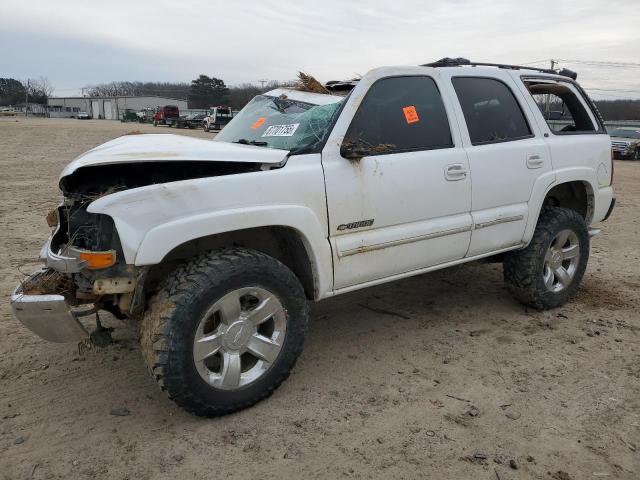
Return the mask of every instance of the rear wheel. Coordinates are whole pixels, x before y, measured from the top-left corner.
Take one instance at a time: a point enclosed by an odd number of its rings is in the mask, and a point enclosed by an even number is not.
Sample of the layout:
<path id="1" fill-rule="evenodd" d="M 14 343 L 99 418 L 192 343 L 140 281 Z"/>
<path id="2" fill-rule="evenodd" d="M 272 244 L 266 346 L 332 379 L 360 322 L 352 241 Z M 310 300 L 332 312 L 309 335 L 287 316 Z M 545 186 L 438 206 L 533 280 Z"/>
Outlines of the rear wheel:
<path id="1" fill-rule="evenodd" d="M 511 293 L 523 303 L 538 309 L 546 309 L 558 307 L 567 302 L 577 291 L 585 271 L 589 255 L 589 237 L 587 227 L 582 216 L 573 210 L 556 207 L 550 207 L 543 210 L 531 242 L 527 248 L 506 254 L 504 261 L 504 278 Z"/>
<path id="2" fill-rule="evenodd" d="M 270 395 L 288 375 L 301 351 L 308 320 L 308 306 L 302 286 L 295 275 L 281 262 L 259 252 L 242 249 L 228 249 L 201 256 L 178 268 L 151 302 L 141 326 L 141 344 L 146 363 L 162 389 L 179 405 L 194 414 L 206 416 L 218 416 L 248 407 Z"/>

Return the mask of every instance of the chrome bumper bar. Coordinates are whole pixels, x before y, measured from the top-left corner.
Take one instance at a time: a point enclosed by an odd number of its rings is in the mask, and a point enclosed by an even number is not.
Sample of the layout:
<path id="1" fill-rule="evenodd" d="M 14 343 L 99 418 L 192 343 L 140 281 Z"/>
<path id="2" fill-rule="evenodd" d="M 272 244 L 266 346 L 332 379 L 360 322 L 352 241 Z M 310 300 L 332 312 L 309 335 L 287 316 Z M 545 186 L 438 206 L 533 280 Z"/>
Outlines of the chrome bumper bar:
<path id="1" fill-rule="evenodd" d="M 85 266 L 87 263 L 79 258 L 79 252 L 71 247 L 68 247 L 65 251 L 66 255 L 58 254 L 52 251 L 51 246 L 52 236 L 43 246 L 39 255 L 41 261 L 48 267 L 59 272 L 66 273 L 79 273 Z"/>
<path id="2" fill-rule="evenodd" d="M 96 310 L 92 308 L 84 311 L 73 310 L 66 302 L 63 296 L 54 294 L 40 295 L 28 295 L 23 293 L 21 284 L 11 294 L 11 304 L 15 317 L 27 328 L 45 340 L 58 343 L 75 342 L 88 338 L 89 334 L 77 318 L 92 313 Z M 31 275 L 25 282 L 31 282 L 47 270 L 40 270 Z"/>

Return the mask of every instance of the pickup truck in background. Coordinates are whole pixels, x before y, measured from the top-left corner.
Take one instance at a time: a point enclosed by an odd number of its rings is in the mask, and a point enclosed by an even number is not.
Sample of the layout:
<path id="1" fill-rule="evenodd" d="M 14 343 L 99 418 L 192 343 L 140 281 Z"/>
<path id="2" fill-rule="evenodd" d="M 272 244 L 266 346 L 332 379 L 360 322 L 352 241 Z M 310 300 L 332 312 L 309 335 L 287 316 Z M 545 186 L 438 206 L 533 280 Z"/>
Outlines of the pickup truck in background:
<path id="1" fill-rule="evenodd" d="M 158 107 L 153 117 L 153 126 L 164 125 L 171 126 L 180 118 L 178 106 L 172 105 L 167 105 Z"/>
<path id="2" fill-rule="evenodd" d="M 204 131 L 208 132 L 212 130 L 220 130 L 232 120 L 233 116 L 233 112 L 231 107 L 223 106 L 220 106 L 211 108 L 208 115 L 204 118 L 203 123 Z"/>

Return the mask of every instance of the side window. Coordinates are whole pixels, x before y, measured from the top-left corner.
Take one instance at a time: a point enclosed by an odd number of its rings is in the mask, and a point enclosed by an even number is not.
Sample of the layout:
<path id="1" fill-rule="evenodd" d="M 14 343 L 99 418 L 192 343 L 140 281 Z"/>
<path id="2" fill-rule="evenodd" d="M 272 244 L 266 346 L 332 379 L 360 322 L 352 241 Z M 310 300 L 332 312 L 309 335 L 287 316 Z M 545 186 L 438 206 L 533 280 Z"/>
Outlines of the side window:
<path id="1" fill-rule="evenodd" d="M 526 81 L 525 84 L 532 95 L 551 131 L 555 134 L 578 133 L 592 133 L 597 130 L 586 109 L 583 104 L 569 86 L 561 83 L 548 83 L 532 81 Z"/>
<path id="2" fill-rule="evenodd" d="M 530 137 L 532 133 L 520 106 L 509 87 L 500 81 L 495 79 L 476 77 L 457 77 L 452 79 L 453 85 L 462 108 L 472 144 L 476 145 L 520 139 Z"/>
<path id="3" fill-rule="evenodd" d="M 392 77 L 379 80 L 370 88 L 358 109 L 346 134 L 343 146 L 355 147 L 371 155 L 453 147 L 448 119 L 440 93 L 433 79 L 423 76 L 413 77 Z"/>

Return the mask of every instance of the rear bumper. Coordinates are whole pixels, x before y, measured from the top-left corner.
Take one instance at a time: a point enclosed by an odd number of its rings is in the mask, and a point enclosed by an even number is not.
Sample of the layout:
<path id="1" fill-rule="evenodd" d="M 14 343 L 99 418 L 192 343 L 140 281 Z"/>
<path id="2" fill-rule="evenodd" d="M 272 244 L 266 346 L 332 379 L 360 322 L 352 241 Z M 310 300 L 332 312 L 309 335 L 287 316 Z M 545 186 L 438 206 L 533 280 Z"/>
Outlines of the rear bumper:
<path id="1" fill-rule="evenodd" d="M 11 296 L 11 304 L 14 315 L 24 326 L 45 340 L 58 343 L 75 342 L 88 338 L 89 334 L 77 318 L 92 313 L 95 309 L 81 311 L 73 310 L 67 303 L 62 295 L 51 294 L 43 295 L 28 295 L 23 293 L 21 284 L 14 291 Z M 40 270 L 30 276 L 27 281 L 32 280 L 43 274 L 47 270 Z"/>

